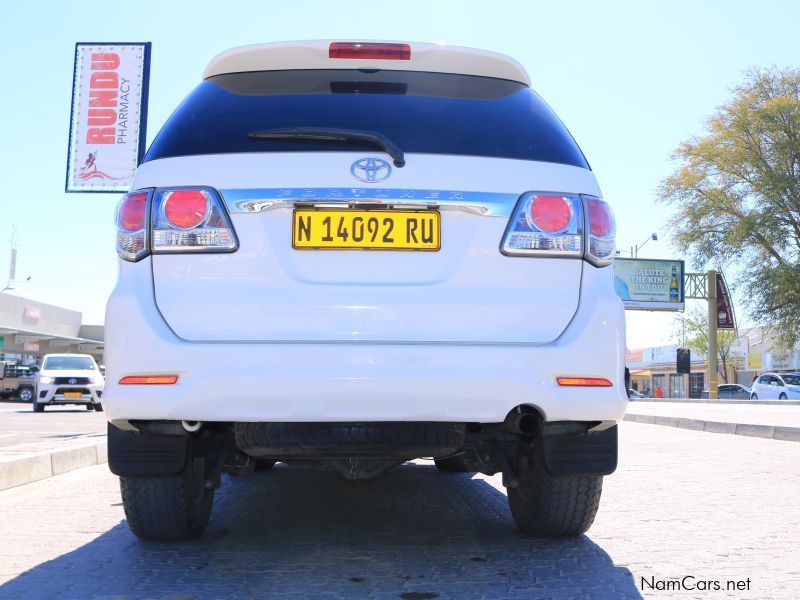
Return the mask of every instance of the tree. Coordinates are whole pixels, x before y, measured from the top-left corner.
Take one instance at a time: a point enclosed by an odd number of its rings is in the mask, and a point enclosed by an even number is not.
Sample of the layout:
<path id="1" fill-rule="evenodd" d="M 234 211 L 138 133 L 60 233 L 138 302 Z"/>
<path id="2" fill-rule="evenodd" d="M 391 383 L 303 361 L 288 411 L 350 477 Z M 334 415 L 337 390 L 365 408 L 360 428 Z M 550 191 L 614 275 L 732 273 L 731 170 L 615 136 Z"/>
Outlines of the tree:
<path id="1" fill-rule="evenodd" d="M 743 83 L 734 90 L 732 98 L 707 120 L 705 133 L 681 144 L 672 156 L 679 163 L 674 173 L 661 183 L 658 194 L 661 200 L 678 209 L 670 221 L 676 244 L 700 268 L 709 262 L 719 266 L 739 265 L 738 284 L 748 291 L 745 300 L 750 315 L 759 322 L 774 325 L 783 344 L 792 348 L 800 337 L 800 69 L 749 70 Z"/>
<path id="2" fill-rule="evenodd" d="M 705 355 L 708 353 L 709 331 L 706 311 L 694 306 L 693 309 L 682 314 L 678 314 L 675 319 L 676 327 L 676 334 L 688 348 L 695 352 Z M 728 368 L 739 355 L 732 350 L 737 337 L 735 330 L 724 330 L 717 330 L 718 371 L 724 382 L 728 384 Z"/>

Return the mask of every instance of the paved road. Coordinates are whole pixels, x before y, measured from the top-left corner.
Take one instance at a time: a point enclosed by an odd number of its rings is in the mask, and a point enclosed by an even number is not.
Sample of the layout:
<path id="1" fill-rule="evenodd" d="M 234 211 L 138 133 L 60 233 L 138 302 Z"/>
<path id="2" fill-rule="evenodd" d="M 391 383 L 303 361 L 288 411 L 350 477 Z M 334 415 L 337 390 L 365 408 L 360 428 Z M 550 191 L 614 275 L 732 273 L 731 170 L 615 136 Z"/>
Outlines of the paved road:
<path id="1" fill-rule="evenodd" d="M 43 413 L 34 413 L 31 404 L 8 400 L 0 400 L 0 458 L 43 450 L 49 450 L 68 445 L 84 444 L 94 441 L 106 434 L 106 420 L 104 414 L 86 410 L 82 407 L 74 406 L 47 407 Z"/>
<path id="2" fill-rule="evenodd" d="M 721 598 L 725 597 L 800 598 L 800 564 L 795 557 L 800 527 L 800 463 L 796 443 L 704 433 L 625 422 L 621 427 L 621 466 L 606 482 L 601 511 L 589 535 L 569 540 L 532 540 L 515 533 L 499 478 L 438 473 L 428 462 L 406 465 L 371 483 L 349 484 L 333 474 L 282 468 L 251 477 L 225 480 L 207 536 L 195 543 L 154 544 L 138 542 L 127 530 L 115 480 L 102 465 L 0 493 L 0 538 L 4 548 L 0 560 L 0 598 L 290 598 L 302 597 L 325 598 L 615 598 L 640 596 L 643 577 L 654 582 L 687 576 L 721 581 L 750 579 L 749 591 L 682 593 L 680 597 Z M 671 592 L 651 592 L 646 585 L 644 594 L 666 599 Z"/>

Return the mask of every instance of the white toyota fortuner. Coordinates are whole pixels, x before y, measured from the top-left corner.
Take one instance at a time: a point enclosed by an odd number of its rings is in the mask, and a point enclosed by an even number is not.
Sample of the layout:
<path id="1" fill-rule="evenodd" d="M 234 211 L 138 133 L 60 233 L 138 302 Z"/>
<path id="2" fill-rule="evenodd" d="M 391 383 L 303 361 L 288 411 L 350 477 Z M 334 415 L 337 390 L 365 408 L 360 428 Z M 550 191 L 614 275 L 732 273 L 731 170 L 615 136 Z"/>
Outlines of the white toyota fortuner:
<path id="1" fill-rule="evenodd" d="M 490 52 L 434 44 L 317 41 L 255 45 L 222 52 L 208 64 L 202 82 L 174 112 L 154 141 L 118 209 L 117 234 L 120 274 L 107 311 L 107 410 L 110 469 L 119 476 L 129 527 L 142 538 L 171 539 L 197 536 L 205 529 L 222 473 L 247 472 L 279 462 L 316 460 L 352 479 L 371 477 L 412 458 L 432 457 L 441 471 L 501 473 L 518 529 L 530 535 L 575 535 L 589 529 L 599 504 L 603 476 L 616 469 L 617 423 L 626 411 L 623 308 L 613 289 L 611 262 L 615 253 L 615 219 L 581 150 L 551 109 L 531 88 L 528 74 L 515 60 Z"/>

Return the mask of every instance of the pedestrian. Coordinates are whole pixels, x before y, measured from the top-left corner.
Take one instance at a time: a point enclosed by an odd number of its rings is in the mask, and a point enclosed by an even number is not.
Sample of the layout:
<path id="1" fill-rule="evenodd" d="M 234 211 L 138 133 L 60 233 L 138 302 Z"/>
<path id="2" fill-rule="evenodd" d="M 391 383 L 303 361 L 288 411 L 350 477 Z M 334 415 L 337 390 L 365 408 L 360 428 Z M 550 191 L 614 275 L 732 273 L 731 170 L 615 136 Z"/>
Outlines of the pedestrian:
<path id="1" fill-rule="evenodd" d="M 654 396 L 657 398 L 663 398 L 663 392 L 660 386 L 656 386 Z"/>

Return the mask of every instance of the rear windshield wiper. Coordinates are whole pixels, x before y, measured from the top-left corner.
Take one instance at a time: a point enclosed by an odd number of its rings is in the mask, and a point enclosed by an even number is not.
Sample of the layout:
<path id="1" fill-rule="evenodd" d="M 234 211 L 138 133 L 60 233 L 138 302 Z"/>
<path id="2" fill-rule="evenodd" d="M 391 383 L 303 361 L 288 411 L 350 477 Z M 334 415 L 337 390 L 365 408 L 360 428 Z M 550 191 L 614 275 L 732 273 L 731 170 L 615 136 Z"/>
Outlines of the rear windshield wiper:
<path id="1" fill-rule="evenodd" d="M 403 151 L 392 141 L 384 135 L 373 131 L 329 128 L 299 127 L 297 128 L 283 128 L 252 132 L 247 135 L 251 139 L 278 140 L 303 140 L 325 142 L 366 142 L 379 147 L 392 157 L 395 167 L 403 167 L 405 163 Z"/>

